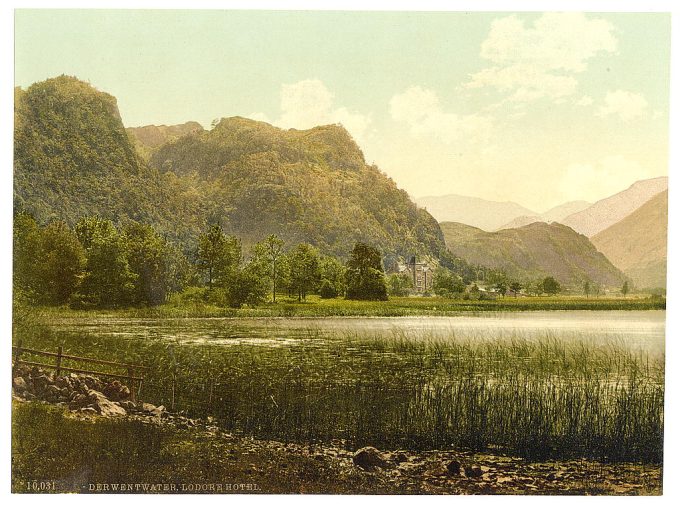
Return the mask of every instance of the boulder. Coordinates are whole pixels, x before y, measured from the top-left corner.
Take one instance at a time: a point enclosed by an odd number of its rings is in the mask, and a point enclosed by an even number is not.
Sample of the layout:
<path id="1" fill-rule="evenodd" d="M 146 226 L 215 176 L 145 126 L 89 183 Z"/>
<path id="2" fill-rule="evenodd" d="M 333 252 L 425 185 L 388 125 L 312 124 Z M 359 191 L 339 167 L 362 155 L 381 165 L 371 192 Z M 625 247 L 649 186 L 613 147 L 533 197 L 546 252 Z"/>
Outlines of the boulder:
<path id="1" fill-rule="evenodd" d="M 459 461 L 454 459 L 447 463 L 446 466 L 447 473 L 450 475 L 454 475 L 455 476 L 460 475 L 461 465 Z"/>
<path id="2" fill-rule="evenodd" d="M 125 409 L 119 405 L 107 399 L 100 391 L 90 390 L 88 393 L 87 398 L 90 405 L 101 415 L 105 417 L 122 417 L 128 415 Z"/>
<path id="3" fill-rule="evenodd" d="M 353 464 L 365 470 L 371 471 L 377 468 L 384 468 L 387 464 L 386 459 L 382 453 L 374 447 L 369 446 L 359 449 L 353 456 Z"/>
<path id="4" fill-rule="evenodd" d="M 146 402 L 141 404 L 141 410 L 145 413 L 153 414 L 157 409 L 158 408 L 154 405 Z"/>
<path id="5" fill-rule="evenodd" d="M 464 467 L 464 471 L 466 476 L 470 478 L 477 478 L 482 476 L 483 475 L 483 471 L 481 467 L 477 465 L 470 465 Z"/>
<path id="6" fill-rule="evenodd" d="M 60 400 L 61 396 L 61 389 L 55 385 L 49 385 L 45 388 L 44 393 L 45 397 L 48 402 L 56 402 Z"/>
<path id="7" fill-rule="evenodd" d="M 128 399 L 130 396 L 130 391 L 128 387 L 124 385 L 118 380 L 113 381 L 108 383 L 103 387 L 102 391 L 110 400 L 115 401 L 120 401 Z"/>
<path id="8" fill-rule="evenodd" d="M 44 374 L 39 374 L 33 377 L 33 385 L 40 391 L 44 390 L 47 386 L 52 385 L 52 381 L 50 377 Z"/>
<path id="9" fill-rule="evenodd" d="M 133 402 L 129 400 L 125 400 L 117 402 L 119 405 L 129 412 L 135 411 L 137 409 L 137 405 Z"/>
<path id="10" fill-rule="evenodd" d="M 28 390 L 28 386 L 24 378 L 20 376 L 19 376 L 13 379 L 13 387 L 18 394 L 24 393 Z"/>

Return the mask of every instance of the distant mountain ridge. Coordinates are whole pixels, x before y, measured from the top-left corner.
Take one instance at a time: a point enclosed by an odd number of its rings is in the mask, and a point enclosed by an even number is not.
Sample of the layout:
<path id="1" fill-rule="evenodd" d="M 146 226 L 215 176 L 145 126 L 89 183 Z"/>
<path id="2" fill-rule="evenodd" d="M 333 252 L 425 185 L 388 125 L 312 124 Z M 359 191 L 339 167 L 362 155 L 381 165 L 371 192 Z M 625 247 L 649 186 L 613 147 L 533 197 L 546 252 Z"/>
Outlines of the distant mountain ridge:
<path id="1" fill-rule="evenodd" d="M 666 288 L 668 190 L 658 194 L 622 220 L 590 238 L 594 245 L 616 266 L 623 271 L 632 279 L 636 286 L 643 288 Z"/>
<path id="2" fill-rule="evenodd" d="M 194 121 L 190 121 L 182 124 L 172 125 L 150 125 L 139 127 L 129 127 L 125 129 L 132 138 L 139 153 L 143 156 L 145 160 L 149 159 L 153 151 L 165 143 L 175 140 L 182 136 L 195 132 L 200 132 L 204 131 L 202 125 Z"/>
<path id="3" fill-rule="evenodd" d="M 445 222 L 440 224 L 449 250 L 455 255 L 465 259 L 470 263 L 502 270 L 510 277 L 524 282 L 550 276 L 554 277 L 563 284 L 578 288 L 587 280 L 610 286 L 620 286 L 625 277 L 586 237 L 559 223 L 547 224 L 539 221 L 519 228 L 487 232 L 480 229 L 459 223 Z"/>
<path id="4" fill-rule="evenodd" d="M 584 210 L 566 217 L 562 222 L 576 231 L 585 235 L 591 237 L 622 220 L 656 195 L 668 189 L 668 178 L 664 176 L 636 182 L 623 191 L 601 200 Z"/>

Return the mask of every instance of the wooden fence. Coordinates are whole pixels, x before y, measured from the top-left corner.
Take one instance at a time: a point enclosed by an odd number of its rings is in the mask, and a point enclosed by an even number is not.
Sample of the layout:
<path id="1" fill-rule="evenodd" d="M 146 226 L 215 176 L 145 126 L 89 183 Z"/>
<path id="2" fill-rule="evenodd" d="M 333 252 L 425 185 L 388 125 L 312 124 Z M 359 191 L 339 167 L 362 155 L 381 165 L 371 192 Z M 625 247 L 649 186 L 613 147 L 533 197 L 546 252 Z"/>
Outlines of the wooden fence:
<path id="1" fill-rule="evenodd" d="M 143 372 L 148 368 L 144 366 L 85 357 L 64 354 L 61 346 L 58 347 L 57 352 L 50 352 L 21 347 L 21 342 L 16 346 L 12 346 L 13 354 L 13 366 L 17 368 L 20 364 L 45 368 L 55 370 L 57 377 L 63 371 L 67 371 L 77 373 L 103 377 L 108 377 L 122 379 L 128 381 L 132 401 L 136 401 L 141 393 L 142 384 L 144 379 Z M 87 364 L 96 364 L 107 366 L 122 368 L 126 370 L 125 374 L 107 372 L 70 367 L 63 364 L 63 360 L 71 360 Z M 45 363 L 25 360 L 20 358 L 23 353 L 44 357 L 57 358 L 54 365 Z"/>

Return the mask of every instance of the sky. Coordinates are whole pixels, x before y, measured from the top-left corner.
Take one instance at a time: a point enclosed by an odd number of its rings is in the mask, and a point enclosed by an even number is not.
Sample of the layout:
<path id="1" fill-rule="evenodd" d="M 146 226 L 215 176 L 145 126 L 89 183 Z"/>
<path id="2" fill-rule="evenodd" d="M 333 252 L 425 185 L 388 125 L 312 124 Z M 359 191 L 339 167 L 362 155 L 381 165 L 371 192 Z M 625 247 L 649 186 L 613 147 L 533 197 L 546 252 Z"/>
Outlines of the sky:
<path id="1" fill-rule="evenodd" d="M 670 56 L 670 15 L 655 13 L 613 13 L 369 12 L 150 10 L 16 10 L 15 15 L 15 85 L 23 87 L 60 74 L 73 75 L 116 97 L 125 126 L 173 124 L 196 120 L 208 128 L 214 119 L 238 115 L 263 120 L 283 128 L 305 128 L 339 122 L 350 132 L 366 156 L 412 196 L 459 194 L 501 201 L 515 201 L 539 213 L 568 200 L 595 201 L 625 189 L 635 181 L 668 174 L 668 131 Z"/>

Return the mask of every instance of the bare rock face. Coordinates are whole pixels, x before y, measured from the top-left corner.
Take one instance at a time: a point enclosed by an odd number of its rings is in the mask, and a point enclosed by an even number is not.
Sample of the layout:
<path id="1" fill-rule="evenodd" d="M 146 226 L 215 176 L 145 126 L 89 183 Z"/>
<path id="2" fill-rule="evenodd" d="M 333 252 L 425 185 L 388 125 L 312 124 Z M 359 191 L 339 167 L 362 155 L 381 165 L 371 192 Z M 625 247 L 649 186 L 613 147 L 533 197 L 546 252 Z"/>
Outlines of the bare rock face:
<path id="1" fill-rule="evenodd" d="M 374 447 L 369 446 L 358 450 L 353 457 L 353 464 L 367 471 L 372 471 L 379 468 L 385 468 L 387 465 L 387 461 L 384 455 Z"/>

